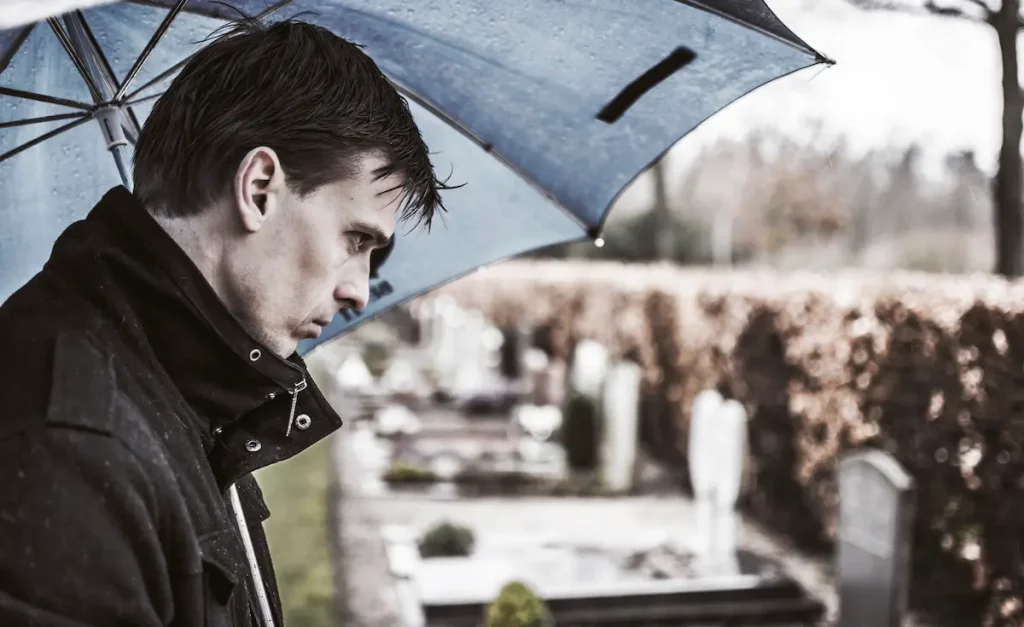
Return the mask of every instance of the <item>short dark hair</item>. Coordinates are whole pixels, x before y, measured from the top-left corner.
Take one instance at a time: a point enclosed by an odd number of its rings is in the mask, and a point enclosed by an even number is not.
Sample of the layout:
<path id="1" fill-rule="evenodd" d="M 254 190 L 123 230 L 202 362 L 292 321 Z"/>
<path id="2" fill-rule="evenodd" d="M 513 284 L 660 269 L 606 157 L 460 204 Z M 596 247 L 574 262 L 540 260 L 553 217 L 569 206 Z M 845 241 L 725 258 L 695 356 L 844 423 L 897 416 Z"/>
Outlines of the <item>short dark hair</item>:
<path id="1" fill-rule="evenodd" d="M 355 174 L 355 158 L 369 152 L 382 151 L 389 163 L 375 174 L 381 178 L 398 171 L 405 179 L 401 219 L 416 217 L 429 228 L 435 210 L 444 210 L 439 192 L 450 187 L 436 177 L 427 149 L 404 98 L 360 47 L 321 27 L 293 19 L 266 25 L 254 18 L 244 18 L 215 33 L 213 42 L 195 53 L 156 102 L 137 139 L 134 158 L 134 193 L 151 212 L 168 216 L 190 216 L 229 194 L 237 167 L 249 150 L 266 145 L 277 152 L 292 191 L 306 196 L 323 185 Z"/>

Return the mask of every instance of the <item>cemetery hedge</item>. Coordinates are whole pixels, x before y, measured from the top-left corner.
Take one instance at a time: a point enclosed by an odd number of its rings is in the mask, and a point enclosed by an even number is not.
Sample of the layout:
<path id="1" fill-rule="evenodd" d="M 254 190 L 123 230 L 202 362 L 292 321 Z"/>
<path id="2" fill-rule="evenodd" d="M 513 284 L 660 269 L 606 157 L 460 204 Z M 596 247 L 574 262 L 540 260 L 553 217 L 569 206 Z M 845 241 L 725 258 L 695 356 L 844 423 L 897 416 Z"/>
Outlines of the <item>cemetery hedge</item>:
<path id="1" fill-rule="evenodd" d="M 552 357 L 566 361 L 575 343 L 587 337 L 602 342 L 616 358 L 635 359 L 644 369 L 641 433 L 652 453 L 674 464 L 686 486 L 685 443 L 690 402 L 701 389 L 714 388 L 744 404 L 750 416 L 750 450 L 742 506 L 746 513 L 809 551 L 831 552 L 836 535 L 837 487 L 835 474 L 838 454 L 862 446 L 891 452 L 917 481 L 911 605 L 942 625 L 1024 625 L 1024 342 L 1024 284 L 986 275 L 964 276 L 897 273 L 775 274 L 761 270 L 736 271 L 586 262 L 519 261 L 496 266 L 446 286 L 429 297 L 453 297 L 462 307 L 479 309 L 500 326 L 525 323 L 539 330 Z"/>

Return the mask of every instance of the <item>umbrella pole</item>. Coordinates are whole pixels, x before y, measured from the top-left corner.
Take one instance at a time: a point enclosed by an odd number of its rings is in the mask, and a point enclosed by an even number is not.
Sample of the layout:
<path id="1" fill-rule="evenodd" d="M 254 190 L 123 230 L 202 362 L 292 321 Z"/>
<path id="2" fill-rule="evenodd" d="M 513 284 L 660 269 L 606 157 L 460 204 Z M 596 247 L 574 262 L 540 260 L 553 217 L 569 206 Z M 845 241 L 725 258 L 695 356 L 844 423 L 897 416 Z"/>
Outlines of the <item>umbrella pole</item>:
<path id="1" fill-rule="evenodd" d="M 129 191 L 133 190 L 133 182 L 128 148 L 129 143 L 120 122 L 120 108 L 115 106 L 106 106 L 96 110 L 95 117 L 101 128 L 108 149 L 111 153 L 123 184 Z"/>

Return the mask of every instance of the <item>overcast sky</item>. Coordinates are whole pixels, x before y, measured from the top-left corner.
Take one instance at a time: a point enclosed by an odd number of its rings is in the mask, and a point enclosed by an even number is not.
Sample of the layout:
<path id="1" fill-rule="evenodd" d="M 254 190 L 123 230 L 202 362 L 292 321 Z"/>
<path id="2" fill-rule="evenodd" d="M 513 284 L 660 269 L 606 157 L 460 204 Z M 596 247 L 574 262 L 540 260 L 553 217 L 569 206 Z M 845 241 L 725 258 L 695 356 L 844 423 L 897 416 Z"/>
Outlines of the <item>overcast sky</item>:
<path id="1" fill-rule="evenodd" d="M 821 122 L 827 144 L 842 134 L 852 149 L 860 152 L 888 146 L 902 148 L 918 142 L 923 148 L 925 175 L 943 176 L 942 159 L 951 152 L 966 149 L 976 150 L 979 166 L 993 173 L 999 145 L 1001 105 L 999 82 L 1000 64 L 994 31 L 988 26 L 970 20 L 929 15 L 918 12 L 868 11 L 851 6 L 843 0 L 766 0 L 785 23 L 812 46 L 838 62 L 833 67 L 811 69 L 774 82 L 735 102 L 687 136 L 668 154 L 668 168 L 678 172 L 709 143 L 726 136 L 741 137 L 757 126 L 774 128 L 811 142 L 810 130 L 815 122 Z M 650 206 L 650 177 L 642 177 L 621 199 L 623 209 Z M 950 6 L 965 0 L 947 0 Z"/>
<path id="2" fill-rule="evenodd" d="M 743 134 L 753 125 L 773 125 L 798 135 L 805 134 L 809 120 L 821 120 L 832 134 L 843 133 L 858 151 L 889 144 L 904 145 L 919 141 L 934 158 L 965 147 L 977 150 L 981 165 L 993 168 L 998 147 L 1000 106 L 999 81 L 1000 65 L 994 31 L 988 26 L 963 19 L 885 11 L 864 11 L 839 0 L 768 0 L 768 4 L 804 40 L 838 62 L 835 66 L 823 70 L 816 68 L 774 82 L 734 104 L 691 135 L 695 145 L 723 134 Z"/>

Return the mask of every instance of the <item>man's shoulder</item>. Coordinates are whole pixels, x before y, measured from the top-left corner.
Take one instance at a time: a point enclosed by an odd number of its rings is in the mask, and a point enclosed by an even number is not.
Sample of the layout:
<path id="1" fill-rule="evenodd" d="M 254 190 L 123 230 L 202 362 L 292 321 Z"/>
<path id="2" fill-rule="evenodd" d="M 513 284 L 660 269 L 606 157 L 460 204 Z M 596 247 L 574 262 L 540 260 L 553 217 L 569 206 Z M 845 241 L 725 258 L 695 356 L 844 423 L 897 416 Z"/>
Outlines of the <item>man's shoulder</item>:
<path id="1" fill-rule="evenodd" d="M 12 335 L 0 350 L 0 361 L 6 363 L 7 376 L 0 378 L 0 405 L 6 409 L 0 415 L 0 439 L 28 431 L 52 428 L 70 428 L 110 436 L 137 430 L 142 422 L 140 413 L 123 393 L 115 365 L 117 352 L 99 333 L 87 328 L 69 328 L 19 337 Z"/>

